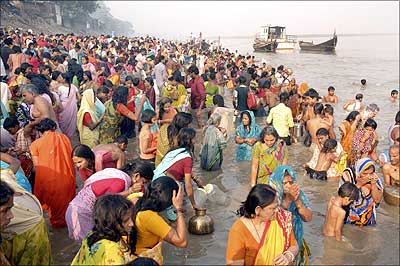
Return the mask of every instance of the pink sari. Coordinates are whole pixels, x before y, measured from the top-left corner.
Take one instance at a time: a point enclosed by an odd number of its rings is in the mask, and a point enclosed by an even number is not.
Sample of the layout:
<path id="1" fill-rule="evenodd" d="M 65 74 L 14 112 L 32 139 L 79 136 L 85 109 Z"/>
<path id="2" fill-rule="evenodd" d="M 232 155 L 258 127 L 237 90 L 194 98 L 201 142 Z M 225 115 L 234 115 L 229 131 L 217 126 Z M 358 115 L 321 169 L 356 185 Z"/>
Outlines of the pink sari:
<path id="1" fill-rule="evenodd" d="M 78 90 L 72 83 L 71 85 L 71 89 L 69 95 L 65 95 L 63 98 L 63 95 L 60 95 L 60 99 L 63 106 L 63 110 L 60 114 L 59 119 L 59 123 L 61 131 L 70 138 L 74 136 L 77 130 L 77 111 L 76 94 Z"/>
<path id="2" fill-rule="evenodd" d="M 128 190 L 131 185 L 131 177 L 122 171 L 112 168 L 108 168 L 101 171 L 97 172 L 91 176 L 86 180 L 82 189 L 69 204 L 68 208 L 66 212 L 65 217 L 68 228 L 70 238 L 75 240 L 81 242 L 88 232 L 93 229 L 94 223 L 92 215 L 94 205 L 97 199 L 97 198 L 92 190 L 92 184 L 98 181 L 107 179 L 116 178 L 122 179 L 125 183 L 125 189 L 123 190 Z"/>

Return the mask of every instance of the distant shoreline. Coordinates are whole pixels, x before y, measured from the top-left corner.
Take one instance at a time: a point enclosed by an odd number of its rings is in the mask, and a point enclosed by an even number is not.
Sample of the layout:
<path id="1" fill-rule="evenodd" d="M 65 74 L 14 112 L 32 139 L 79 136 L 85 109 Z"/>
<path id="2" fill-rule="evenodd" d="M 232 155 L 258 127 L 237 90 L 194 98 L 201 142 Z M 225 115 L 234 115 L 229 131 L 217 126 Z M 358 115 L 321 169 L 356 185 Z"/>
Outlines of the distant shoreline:
<path id="1" fill-rule="evenodd" d="M 399 33 L 368 33 L 364 34 L 337 34 L 337 36 L 345 37 L 360 36 L 378 36 L 399 35 Z M 216 36 L 204 37 L 207 39 L 216 39 L 220 38 L 229 39 L 243 39 L 254 38 L 255 34 L 254 35 L 240 36 Z M 329 37 L 333 35 L 333 33 L 329 34 L 289 34 L 289 35 L 303 38 L 320 37 Z"/>

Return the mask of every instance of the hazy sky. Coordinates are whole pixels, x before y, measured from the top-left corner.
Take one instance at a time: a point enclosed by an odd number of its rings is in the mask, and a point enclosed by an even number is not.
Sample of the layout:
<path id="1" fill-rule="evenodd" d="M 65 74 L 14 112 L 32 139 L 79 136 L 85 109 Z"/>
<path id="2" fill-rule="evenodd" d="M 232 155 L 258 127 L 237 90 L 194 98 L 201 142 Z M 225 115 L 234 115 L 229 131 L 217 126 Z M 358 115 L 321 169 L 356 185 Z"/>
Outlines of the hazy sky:
<path id="1" fill-rule="evenodd" d="M 192 31 L 197 37 L 201 30 L 205 37 L 224 36 L 253 36 L 258 30 L 259 26 L 269 24 L 286 26 L 287 34 L 331 34 L 335 27 L 338 34 L 393 33 L 399 33 L 399 1 L 393 1 L 301 1 L 278 1 L 274 2 L 268 1 L 195 1 L 110 1 L 105 3 L 110 8 L 113 16 L 131 22 L 137 34 L 148 34 L 160 37 L 177 38 L 187 38 Z"/>

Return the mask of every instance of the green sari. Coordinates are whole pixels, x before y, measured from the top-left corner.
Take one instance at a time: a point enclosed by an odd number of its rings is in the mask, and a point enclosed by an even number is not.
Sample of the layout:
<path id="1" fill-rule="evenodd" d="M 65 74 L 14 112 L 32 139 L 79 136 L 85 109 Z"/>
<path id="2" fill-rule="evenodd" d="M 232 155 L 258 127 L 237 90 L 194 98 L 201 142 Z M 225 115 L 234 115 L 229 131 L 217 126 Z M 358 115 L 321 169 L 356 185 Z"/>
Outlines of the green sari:
<path id="1" fill-rule="evenodd" d="M 123 118 L 123 116 L 118 113 L 114 107 L 113 103 L 110 99 L 109 101 L 105 103 L 105 112 L 104 117 L 99 129 L 99 140 L 100 144 L 104 144 L 113 143 L 117 137 L 121 134 L 120 126 L 122 122 Z"/>

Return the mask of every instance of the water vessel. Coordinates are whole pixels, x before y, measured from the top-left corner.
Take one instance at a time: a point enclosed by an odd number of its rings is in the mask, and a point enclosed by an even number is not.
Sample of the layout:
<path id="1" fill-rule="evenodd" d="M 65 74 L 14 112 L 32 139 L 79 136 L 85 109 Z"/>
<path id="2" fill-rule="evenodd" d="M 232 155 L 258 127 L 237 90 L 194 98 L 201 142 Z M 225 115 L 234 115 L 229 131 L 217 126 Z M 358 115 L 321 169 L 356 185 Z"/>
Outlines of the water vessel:
<path id="1" fill-rule="evenodd" d="M 255 52 L 270 52 L 289 51 L 293 51 L 295 47 L 296 43 L 295 37 L 291 35 L 286 35 L 286 27 L 280 26 L 273 26 L 267 25 L 265 26 L 261 26 L 259 31 L 256 35 L 253 46 Z"/>
<path id="2" fill-rule="evenodd" d="M 300 41 L 299 40 L 299 45 L 301 50 L 304 51 L 326 52 L 332 52 L 334 51 L 337 44 L 337 38 L 336 31 L 335 31 L 333 36 L 331 39 L 324 42 L 317 44 L 312 43 L 314 42 Z"/>

